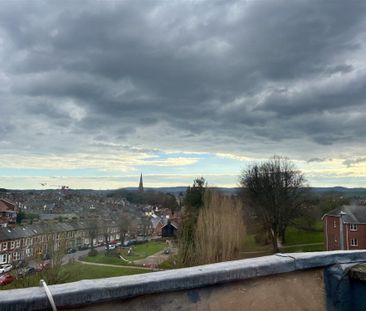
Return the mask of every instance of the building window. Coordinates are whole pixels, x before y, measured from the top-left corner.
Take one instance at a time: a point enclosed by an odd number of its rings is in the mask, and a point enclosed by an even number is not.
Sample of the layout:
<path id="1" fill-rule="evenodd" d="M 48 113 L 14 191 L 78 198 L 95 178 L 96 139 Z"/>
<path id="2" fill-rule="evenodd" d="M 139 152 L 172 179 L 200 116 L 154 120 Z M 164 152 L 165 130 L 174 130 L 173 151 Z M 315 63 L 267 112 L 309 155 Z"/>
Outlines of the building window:
<path id="1" fill-rule="evenodd" d="M 2 250 L 7 250 L 7 242 L 3 242 L 2 245 Z"/>
<path id="2" fill-rule="evenodd" d="M 335 219 L 333 222 L 333 227 L 336 228 L 337 228 L 337 224 Z"/>
<path id="3" fill-rule="evenodd" d="M 32 255 L 32 250 L 29 248 L 26 249 L 26 254 L 28 257 Z"/>
<path id="4" fill-rule="evenodd" d="M 358 246 L 358 240 L 356 239 L 351 239 L 351 246 Z"/>
<path id="5" fill-rule="evenodd" d="M 21 241 L 19 240 L 17 240 L 16 243 L 16 247 L 19 248 L 20 246 Z"/>
<path id="6" fill-rule="evenodd" d="M 0 264 L 3 264 L 7 262 L 7 255 L 5 254 L 1 254 L 0 257 Z"/>
<path id="7" fill-rule="evenodd" d="M 350 231 L 357 231 L 357 224 L 350 224 Z"/>
<path id="8" fill-rule="evenodd" d="M 14 249 L 15 247 L 15 242 L 13 241 L 11 241 L 11 247 L 9 248 Z"/>
<path id="9" fill-rule="evenodd" d="M 20 259 L 20 253 L 16 252 L 14 252 L 13 255 L 13 260 L 16 261 Z"/>

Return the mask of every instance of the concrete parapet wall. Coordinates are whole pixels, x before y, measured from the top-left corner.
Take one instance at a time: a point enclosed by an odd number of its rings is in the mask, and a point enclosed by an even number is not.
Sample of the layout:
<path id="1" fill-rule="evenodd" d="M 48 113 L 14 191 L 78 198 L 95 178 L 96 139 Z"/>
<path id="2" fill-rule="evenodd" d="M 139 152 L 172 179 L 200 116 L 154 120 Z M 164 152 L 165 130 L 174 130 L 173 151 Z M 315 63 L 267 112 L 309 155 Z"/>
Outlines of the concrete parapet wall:
<path id="1" fill-rule="evenodd" d="M 213 264 L 181 269 L 157 272 L 139 275 L 93 280 L 85 280 L 77 282 L 49 286 L 58 309 L 84 307 L 91 305 L 95 305 L 118 301 L 119 305 L 130 298 L 149 295 L 157 295 L 180 291 L 186 291 L 213 286 L 220 284 L 227 284 L 261 277 L 272 276 L 284 273 L 310 269 L 321 269 L 329 265 L 362 262 L 366 262 L 366 251 L 334 251 L 330 252 L 323 252 L 280 254 L 256 258 Z M 26 288 L 0 292 L 0 310 L 50 310 L 50 305 L 43 288 Z"/>

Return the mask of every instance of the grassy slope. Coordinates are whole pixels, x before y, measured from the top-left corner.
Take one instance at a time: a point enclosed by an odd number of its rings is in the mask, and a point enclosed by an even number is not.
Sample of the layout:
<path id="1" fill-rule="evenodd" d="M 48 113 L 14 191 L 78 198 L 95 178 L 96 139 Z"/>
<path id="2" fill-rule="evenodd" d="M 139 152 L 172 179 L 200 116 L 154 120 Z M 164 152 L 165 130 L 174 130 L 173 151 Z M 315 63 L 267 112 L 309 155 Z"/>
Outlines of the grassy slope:
<path id="1" fill-rule="evenodd" d="M 137 274 L 146 273 L 150 271 L 144 270 L 123 268 L 119 268 L 99 266 L 84 265 L 79 263 L 76 263 L 66 268 L 70 274 L 68 282 L 79 281 L 77 280 L 87 279 L 106 278 L 108 277 L 121 276 Z"/>
<path id="2" fill-rule="evenodd" d="M 142 259 L 154 254 L 162 250 L 166 247 L 166 242 L 159 242 L 153 241 L 148 243 L 135 245 L 131 248 L 133 248 L 132 255 L 128 255 L 128 249 L 124 248 L 125 249 L 118 250 L 125 259 L 131 261 Z M 91 257 L 89 256 L 82 259 L 88 262 L 100 263 L 120 265 L 128 265 L 128 263 L 124 261 L 117 257 L 107 256 L 104 255 L 104 251 L 96 256 Z"/>
<path id="3" fill-rule="evenodd" d="M 97 266 L 86 265 L 79 263 L 71 263 L 73 264 L 68 264 L 62 267 L 62 274 L 65 278 L 59 283 L 64 283 L 77 281 L 85 279 L 90 279 L 105 278 L 117 276 L 123 276 L 128 275 L 146 273 L 150 271 L 139 269 L 130 269 L 126 268 Z M 15 288 L 30 287 L 39 286 L 39 282 L 42 277 L 43 279 L 42 273 L 37 273 L 34 275 L 21 280 L 18 280 L 6 286 L 0 287 L 3 290 Z"/>
<path id="4" fill-rule="evenodd" d="M 289 227 L 286 232 L 286 244 L 281 248 L 281 252 L 297 252 L 316 251 L 320 251 L 324 250 L 324 235 L 322 229 L 322 223 L 320 222 L 314 225 L 313 230 L 305 230 L 294 227 Z M 260 245 L 255 242 L 255 234 L 248 234 L 245 239 L 242 251 L 242 258 L 246 258 L 272 254 L 272 249 L 271 245 Z M 303 245 L 305 244 L 316 244 L 314 245 Z"/>

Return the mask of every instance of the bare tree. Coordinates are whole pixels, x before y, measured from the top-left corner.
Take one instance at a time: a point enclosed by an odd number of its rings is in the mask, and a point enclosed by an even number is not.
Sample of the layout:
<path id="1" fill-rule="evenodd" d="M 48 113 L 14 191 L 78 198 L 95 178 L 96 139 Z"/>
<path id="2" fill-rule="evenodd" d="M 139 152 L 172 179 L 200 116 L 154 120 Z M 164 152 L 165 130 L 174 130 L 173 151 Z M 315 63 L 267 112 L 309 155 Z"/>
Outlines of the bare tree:
<path id="1" fill-rule="evenodd" d="M 303 195 L 305 184 L 305 179 L 301 172 L 296 169 L 293 163 L 286 158 L 276 156 L 265 162 L 259 164 L 255 164 L 243 171 L 240 177 L 240 182 L 242 189 L 243 196 L 257 219 L 270 236 L 272 241 L 274 251 L 278 251 L 278 239 L 284 240 L 287 226 L 300 214 L 304 199 Z"/>
<path id="2" fill-rule="evenodd" d="M 182 220 L 178 234 L 179 240 L 179 249 L 178 256 L 180 261 L 182 265 L 187 266 L 191 265 L 194 261 L 196 245 L 195 244 L 196 240 L 195 238 L 198 215 L 200 210 L 204 204 L 204 196 L 206 189 L 206 180 L 202 177 L 195 179 L 192 187 L 188 187 L 183 201 L 184 206 L 183 211 Z"/>
<path id="3" fill-rule="evenodd" d="M 110 238 L 111 229 L 108 225 L 107 223 L 101 221 L 99 224 L 99 227 L 102 234 L 104 238 L 104 242 L 106 246 L 106 251 L 109 252 Z"/>
<path id="4" fill-rule="evenodd" d="M 124 240 L 125 236 L 129 229 L 130 219 L 128 215 L 126 214 L 122 214 L 118 221 L 117 225 L 118 225 L 120 237 L 120 240 L 122 247 L 124 243 Z"/>
<path id="5" fill-rule="evenodd" d="M 195 243 L 196 247 L 195 251 L 193 264 L 204 264 L 232 260 L 239 257 L 240 248 L 243 243 L 245 236 L 245 229 L 242 205 L 239 199 L 235 197 L 230 197 L 219 193 L 206 190 L 204 201 L 204 207 L 200 210 L 197 222 L 195 238 Z"/>
<path id="6" fill-rule="evenodd" d="M 99 224 L 97 219 L 95 218 L 89 218 L 87 222 L 87 231 L 90 242 L 91 247 L 91 251 L 88 253 L 91 255 L 95 254 L 96 252 L 94 248 L 94 238 L 95 240 L 98 236 L 99 230 Z"/>

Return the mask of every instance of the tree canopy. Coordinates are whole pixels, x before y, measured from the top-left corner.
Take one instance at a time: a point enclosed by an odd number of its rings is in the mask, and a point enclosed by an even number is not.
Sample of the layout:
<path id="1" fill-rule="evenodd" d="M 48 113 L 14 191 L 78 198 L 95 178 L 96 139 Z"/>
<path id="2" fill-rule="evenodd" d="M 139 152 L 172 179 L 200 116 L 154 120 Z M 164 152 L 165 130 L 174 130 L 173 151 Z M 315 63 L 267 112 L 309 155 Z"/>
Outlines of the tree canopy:
<path id="1" fill-rule="evenodd" d="M 243 171 L 240 176 L 240 182 L 244 199 L 252 212 L 260 223 L 271 239 L 275 251 L 278 251 L 278 239 L 284 240 L 286 228 L 300 213 L 303 205 L 305 181 L 303 174 L 295 168 L 294 164 L 286 158 L 276 156 L 266 162 L 253 164 Z"/>

